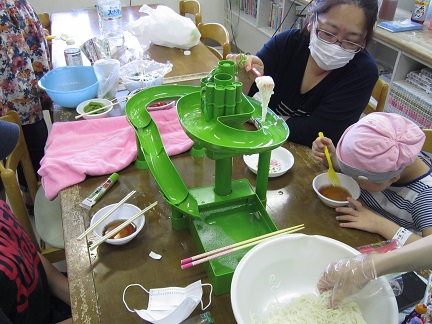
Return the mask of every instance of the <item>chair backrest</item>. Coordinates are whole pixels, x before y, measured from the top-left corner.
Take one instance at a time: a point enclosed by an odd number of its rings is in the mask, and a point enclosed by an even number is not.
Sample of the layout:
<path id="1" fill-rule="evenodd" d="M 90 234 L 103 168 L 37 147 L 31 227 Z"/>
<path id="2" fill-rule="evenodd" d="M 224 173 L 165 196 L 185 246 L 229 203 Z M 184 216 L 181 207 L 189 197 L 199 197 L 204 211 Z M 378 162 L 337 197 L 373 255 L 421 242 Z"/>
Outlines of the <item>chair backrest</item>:
<path id="1" fill-rule="evenodd" d="M 363 113 L 366 115 L 373 112 L 383 112 L 385 107 L 386 100 L 389 89 L 389 84 L 384 81 L 380 78 L 379 78 L 372 92 L 372 96 L 371 97 L 376 100 L 376 105 L 372 104 L 374 103 L 369 102 L 365 109 Z"/>
<path id="2" fill-rule="evenodd" d="M 422 150 L 428 153 L 432 153 L 432 129 L 423 129 L 424 134 L 425 132 L 426 138 L 425 142 L 422 149 Z"/>
<path id="3" fill-rule="evenodd" d="M 49 261 L 54 262 L 64 260 L 65 256 L 64 249 L 52 248 L 44 248 L 43 243 L 41 248 L 32 225 L 17 179 L 16 172 L 18 165 L 21 165 L 30 193 L 32 200 L 35 201 L 39 185 L 37 181 L 23 133 L 20 120 L 18 114 L 14 111 L 10 111 L 0 118 L 2 120 L 18 124 L 20 128 L 20 134 L 17 145 L 11 154 L 7 157 L 5 161 L 0 161 L 0 172 L 2 181 L 12 210 L 15 215 L 36 247 Z"/>
<path id="4" fill-rule="evenodd" d="M 212 46 L 208 45 L 207 46 L 214 55 L 220 59 L 218 60 L 226 59 L 227 55 L 231 53 L 231 48 L 229 34 L 226 28 L 222 25 L 218 23 L 200 23 L 198 26 L 199 31 L 201 34 L 201 40 L 203 43 L 207 39 L 213 40 L 221 46 L 222 46 L 222 55 L 218 50 Z"/>
<path id="5" fill-rule="evenodd" d="M 180 0 L 179 3 L 179 9 L 180 15 L 185 16 L 187 15 L 185 14 L 191 14 L 195 16 L 195 23 L 197 27 L 202 21 L 201 8 L 200 3 L 196 0 Z"/>
<path id="6" fill-rule="evenodd" d="M 40 21 L 43 27 L 49 31 L 50 34 L 51 32 L 51 23 L 50 16 L 47 12 L 43 13 L 37 14 Z"/>

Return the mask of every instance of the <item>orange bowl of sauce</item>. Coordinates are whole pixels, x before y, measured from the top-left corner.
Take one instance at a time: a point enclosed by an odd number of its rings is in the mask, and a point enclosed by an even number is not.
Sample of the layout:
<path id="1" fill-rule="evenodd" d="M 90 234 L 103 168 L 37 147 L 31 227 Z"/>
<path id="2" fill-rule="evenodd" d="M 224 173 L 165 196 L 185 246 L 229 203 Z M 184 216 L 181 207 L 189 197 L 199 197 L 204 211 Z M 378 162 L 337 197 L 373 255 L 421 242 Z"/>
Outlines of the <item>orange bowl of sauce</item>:
<path id="1" fill-rule="evenodd" d="M 117 209 L 103 221 L 94 228 L 93 233 L 97 239 L 108 233 L 141 211 L 141 209 L 134 205 L 125 203 Z M 131 241 L 135 237 L 136 237 L 143 227 L 145 222 L 145 215 L 139 217 L 130 224 L 125 227 L 118 232 L 114 234 L 104 242 L 114 245 L 123 245 Z M 97 222 L 101 218 L 113 208 L 116 204 L 112 204 L 102 208 L 93 215 L 90 222 L 90 226 Z"/>
<path id="2" fill-rule="evenodd" d="M 360 188 L 357 182 L 352 178 L 341 173 L 337 173 L 341 184 L 340 186 L 333 186 L 329 180 L 327 172 L 315 176 L 312 185 L 314 190 L 322 202 L 326 205 L 333 208 L 348 205 L 347 197 L 351 197 L 354 199 L 358 199 L 360 195 Z"/>

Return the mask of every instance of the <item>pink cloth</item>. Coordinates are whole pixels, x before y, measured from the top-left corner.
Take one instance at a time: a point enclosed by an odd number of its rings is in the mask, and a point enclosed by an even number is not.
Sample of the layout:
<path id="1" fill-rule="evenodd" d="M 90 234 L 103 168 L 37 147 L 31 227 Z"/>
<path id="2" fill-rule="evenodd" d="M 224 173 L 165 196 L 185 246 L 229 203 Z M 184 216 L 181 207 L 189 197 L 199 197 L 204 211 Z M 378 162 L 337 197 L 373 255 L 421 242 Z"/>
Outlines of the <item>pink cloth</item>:
<path id="1" fill-rule="evenodd" d="M 47 142 L 45 155 L 41 162 L 41 166 L 38 172 L 42 179 L 42 184 L 48 199 L 52 200 L 56 197 L 60 190 L 83 181 L 87 175 L 95 176 L 111 174 L 124 168 L 136 159 L 137 155 L 136 135 L 134 129 L 128 122 L 125 116 L 68 122 L 58 122 L 53 124 Z"/>
<path id="2" fill-rule="evenodd" d="M 136 137 L 134 128 L 130 125 L 125 116 L 69 122 L 60 122 L 54 123 L 47 141 L 45 155 L 41 162 L 41 168 L 37 171 L 42 178 L 42 183 L 47 197 L 50 201 L 57 196 L 60 190 L 83 181 L 87 175 L 95 176 L 106 175 L 116 172 L 126 167 L 136 159 L 137 155 Z M 150 113 L 158 128 L 166 151 L 169 156 L 176 155 L 189 150 L 194 143 L 184 132 L 178 120 L 176 108 L 167 110 L 151 111 Z"/>

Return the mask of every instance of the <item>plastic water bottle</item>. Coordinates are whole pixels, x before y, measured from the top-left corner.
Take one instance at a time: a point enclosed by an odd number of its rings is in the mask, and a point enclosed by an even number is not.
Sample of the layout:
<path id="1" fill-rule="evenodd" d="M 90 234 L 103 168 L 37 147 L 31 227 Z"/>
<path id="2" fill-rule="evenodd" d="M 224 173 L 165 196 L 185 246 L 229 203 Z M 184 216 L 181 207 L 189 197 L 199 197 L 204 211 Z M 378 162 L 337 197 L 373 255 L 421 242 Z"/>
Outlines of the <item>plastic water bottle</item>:
<path id="1" fill-rule="evenodd" d="M 114 43 L 118 47 L 122 46 L 124 42 L 123 28 L 122 23 L 122 9 L 120 0 L 97 0 L 97 4 L 99 20 L 99 25 L 102 39 Z"/>

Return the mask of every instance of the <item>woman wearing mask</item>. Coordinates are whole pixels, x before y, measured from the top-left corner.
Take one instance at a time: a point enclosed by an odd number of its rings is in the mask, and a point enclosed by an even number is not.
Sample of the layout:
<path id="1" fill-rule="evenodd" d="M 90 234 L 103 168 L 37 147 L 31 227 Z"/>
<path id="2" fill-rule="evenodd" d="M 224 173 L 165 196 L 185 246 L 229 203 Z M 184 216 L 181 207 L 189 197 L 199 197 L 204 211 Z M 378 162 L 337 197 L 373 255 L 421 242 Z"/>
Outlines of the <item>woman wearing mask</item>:
<path id="1" fill-rule="evenodd" d="M 311 3 L 308 21 L 301 30 L 293 29 L 282 32 L 271 38 L 255 56 L 247 55 L 246 60 L 242 63 L 243 54 L 227 56 L 228 58 L 240 64 L 238 78 L 243 84 L 243 93 L 253 96 L 258 90 L 255 83 L 255 76 L 251 70 L 252 65 L 263 74 L 271 76 L 275 84 L 274 93 L 271 98 L 269 106 L 273 111 L 284 117 L 290 130 L 289 141 L 310 146 L 320 131 L 337 143 L 344 130 L 359 119 L 370 98 L 373 89 L 378 77 L 378 70 L 374 60 L 365 48 L 372 38 L 374 25 L 376 21 L 378 8 L 377 0 L 316 0 Z"/>

